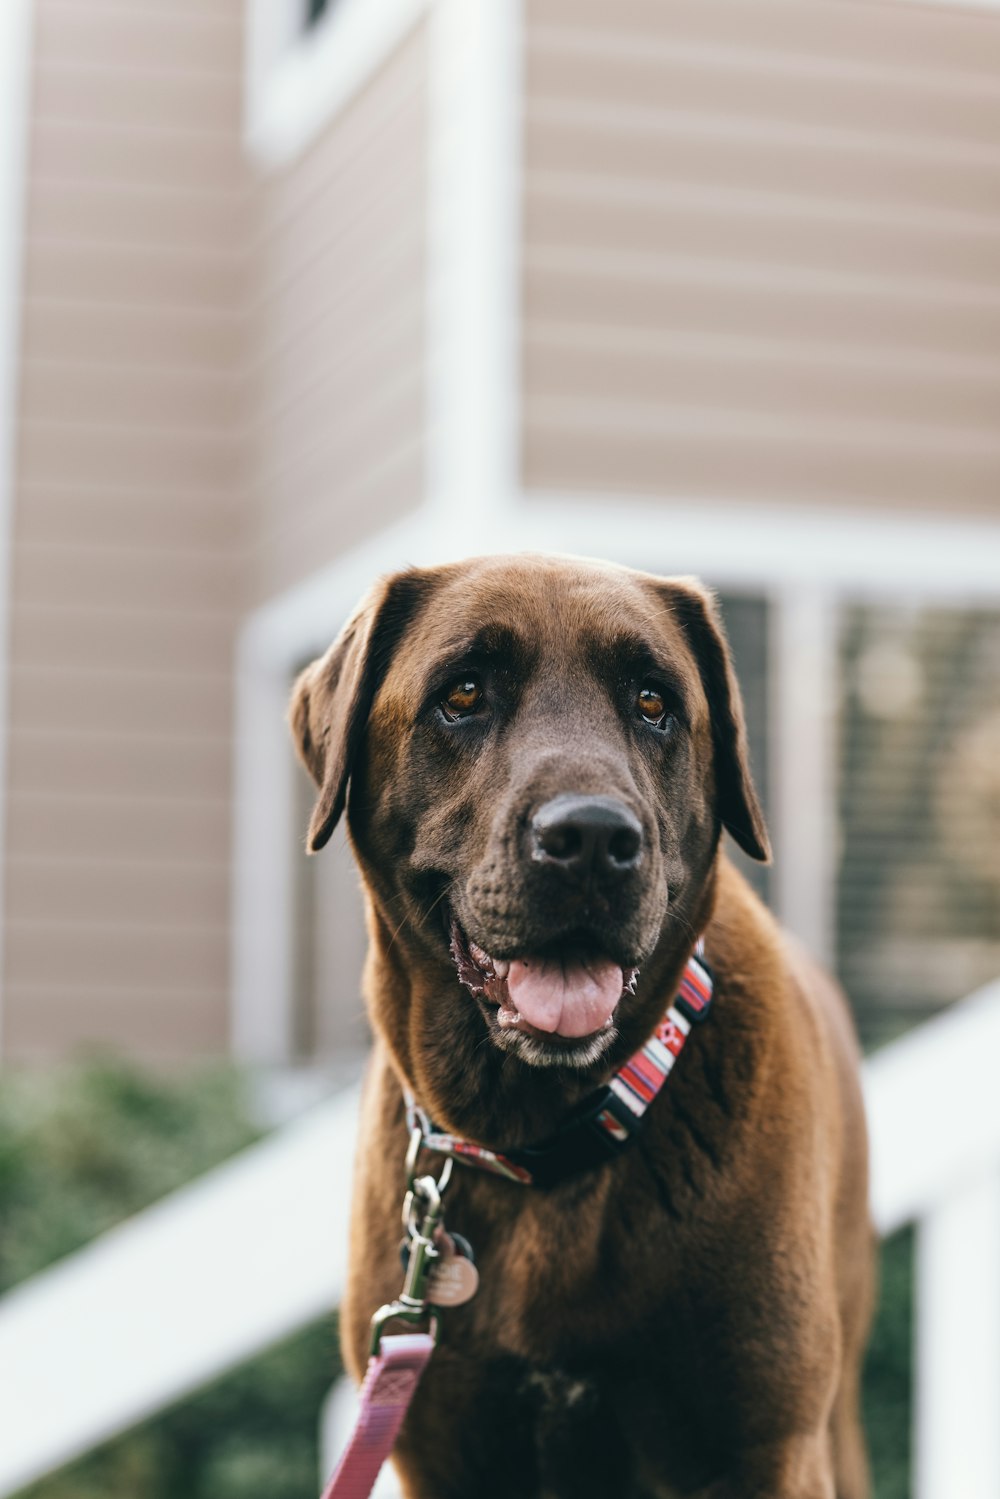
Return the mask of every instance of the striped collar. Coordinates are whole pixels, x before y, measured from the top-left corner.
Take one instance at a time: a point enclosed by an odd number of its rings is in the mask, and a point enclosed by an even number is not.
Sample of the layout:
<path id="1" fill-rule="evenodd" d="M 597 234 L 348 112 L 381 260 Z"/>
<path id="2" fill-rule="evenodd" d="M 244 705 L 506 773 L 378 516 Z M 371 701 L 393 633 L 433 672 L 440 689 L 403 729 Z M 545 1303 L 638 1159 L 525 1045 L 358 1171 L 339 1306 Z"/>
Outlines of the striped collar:
<path id="1" fill-rule="evenodd" d="M 420 1130 L 424 1147 L 467 1165 L 528 1186 L 549 1187 L 574 1174 L 615 1158 L 638 1132 L 648 1109 L 663 1087 L 690 1034 L 692 1024 L 706 1020 L 713 1000 L 713 977 L 703 957 L 704 942 L 700 939 L 686 966 L 678 992 L 651 1038 L 604 1087 L 588 1097 L 554 1136 L 536 1146 L 516 1147 L 502 1154 L 438 1129 L 408 1091 L 405 1096 L 409 1131 Z"/>

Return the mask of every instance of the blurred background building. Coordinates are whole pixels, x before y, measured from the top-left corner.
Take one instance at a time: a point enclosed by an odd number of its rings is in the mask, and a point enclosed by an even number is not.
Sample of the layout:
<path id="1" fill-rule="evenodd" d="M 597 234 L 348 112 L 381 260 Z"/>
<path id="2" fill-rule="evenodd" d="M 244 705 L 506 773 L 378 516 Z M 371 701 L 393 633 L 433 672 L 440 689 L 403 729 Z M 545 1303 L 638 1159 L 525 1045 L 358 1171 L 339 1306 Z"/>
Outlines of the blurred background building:
<path id="1" fill-rule="evenodd" d="M 314 861 L 302 855 L 311 788 L 295 764 L 282 718 L 293 673 L 325 645 L 378 572 L 481 551 L 549 549 L 599 555 L 660 573 L 697 572 L 720 591 L 747 703 L 754 760 L 775 838 L 774 867 L 751 874 L 781 918 L 839 971 L 872 1046 L 1000 975 L 1000 23 L 995 4 L 865 0 L 6 0 L 0 15 L 0 938 L 0 1064 L 38 1069 L 97 1048 L 183 1072 L 198 1058 L 231 1056 L 271 1079 L 272 1108 L 288 1110 L 355 1070 L 366 1039 L 357 981 L 365 939 L 355 880 L 343 840 Z"/>
<path id="2" fill-rule="evenodd" d="M 783 917 L 837 964 L 872 1037 L 937 1008 L 1000 971 L 1000 24 L 989 10 L 868 0 L 529 1 L 487 40 L 415 0 L 134 0 L 35 0 L 23 199 L 11 193 L 7 238 L 22 243 L 18 324 L 4 330 L 12 433 L 7 547 L 2 1053 L 11 1062 L 45 1062 L 87 1044 L 170 1062 L 231 1047 L 265 1063 L 324 1062 L 359 1042 L 357 899 L 343 853 L 299 862 L 303 807 L 240 839 L 246 802 L 282 800 L 290 784 L 253 767 L 234 710 L 240 635 L 281 641 L 258 656 L 286 676 L 334 633 L 356 594 L 380 569 L 464 551 L 552 544 L 663 571 L 698 570 L 721 589 L 750 710 L 755 757 L 778 837 L 768 892 Z M 263 864 L 266 895 L 233 884 L 233 841 L 241 858 Z M 296 868 L 294 910 L 275 911 Z M 326 575 L 327 597 L 294 611 Z"/>

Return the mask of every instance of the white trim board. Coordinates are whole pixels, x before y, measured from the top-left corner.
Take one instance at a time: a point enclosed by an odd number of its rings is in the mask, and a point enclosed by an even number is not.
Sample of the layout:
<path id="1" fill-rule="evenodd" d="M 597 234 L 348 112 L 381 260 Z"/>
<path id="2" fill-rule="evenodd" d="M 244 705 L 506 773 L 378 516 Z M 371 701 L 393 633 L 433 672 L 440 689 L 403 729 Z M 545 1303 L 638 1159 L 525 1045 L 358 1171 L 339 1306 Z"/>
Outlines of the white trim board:
<path id="1" fill-rule="evenodd" d="M 463 525 L 471 509 L 480 518 L 504 508 L 518 481 L 520 418 L 519 336 L 520 332 L 521 0 L 437 0 L 430 22 L 427 241 L 427 494 L 442 531 Z"/>
<path id="2" fill-rule="evenodd" d="M 16 434 L 21 320 L 20 313 L 30 96 L 30 70 L 33 11 L 32 0 L 6 0 L 0 7 L 0 990 L 2 994 L 5 836 L 7 776 L 10 566 L 16 460 Z M 0 1007 L 0 1055 L 3 1041 L 2 1011 Z"/>
<path id="3" fill-rule="evenodd" d="M 837 929 L 838 807 L 837 711 L 840 681 L 839 624 L 836 596 L 828 590 L 805 585 L 785 585 L 769 597 L 767 654 L 768 740 L 768 825 L 775 854 L 768 900 L 783 922 L 825 967 L 835 970 Z"/>
<path id="4" fill-rule="evenodd" d="M 507 525 L 517 544 L 504 549 L 533 549 L 599 556 L 633 565 L 637 555 L 646 555 L 674 573 L 695 572 L 721 586 L 764 588 L 812 586 L 860 598 L 938 600 L 957 604 L 1000 601 L 1000 519 L 940 518 L 876 508 L 833 508 L 808 505 L 740 503 L 724 500 L 547 491 L 523 493 L 507 515 Z"/>
<path id="5" fill-rule="evenodd" d="M 292 160 L 330 119 L 351 99 L 427 11 L 433 0 L 336 0 L 331 11 L 307 31 L 301 30 L 302 0 L 247 0 L 244 88 L 244 144 L 251 155 L 264 167 L 274 167 Z"/>

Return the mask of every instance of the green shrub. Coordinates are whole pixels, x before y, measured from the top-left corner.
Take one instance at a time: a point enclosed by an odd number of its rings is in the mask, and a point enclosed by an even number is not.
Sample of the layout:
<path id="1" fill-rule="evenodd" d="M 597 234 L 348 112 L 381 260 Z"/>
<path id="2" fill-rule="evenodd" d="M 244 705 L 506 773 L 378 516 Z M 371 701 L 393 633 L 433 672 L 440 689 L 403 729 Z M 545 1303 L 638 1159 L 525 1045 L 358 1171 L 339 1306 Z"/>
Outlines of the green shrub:
<path id="1" fill-rule="evenodd" d="M 153 1420 L 25 1491 L 23 1499 L 188 1499 L 315 1499 L 319 1489 L 318 1423 L 321 1405 L 338 1371 L 334 1318 L 309 1328 Z"/>
<path id="2" fill-rule="evenodd" d="M 207 1170 L 257 1138 L 240 1076 L 234 1069 L 215 1067 L 168 1079 L 115 1061 L 104 1060 L 47 1074 L 5 1074 L 0 1089 L 0 1292 L 74 1250 L 117 1222 Z M 156 1418 L 25 1491 L 29 1499 L 215 1499 L 316 1499 L 318 1471 L 317 1426 L 321 1404 L 339 1368 L 333 1317 L 310 1328 Z"/>
<path id="3" fill-rule="evenodd" d="M 881 1253 L 879 1298 L 867 1355 L 863 1391 L 865 1423 L 872 1465 L 875 1499 L 910 1499 L 910 1419 L 912 1376 L 913 1233 L 906 1229 L 884 1242 Z"/>
<path id="4" fill-rule="evenodd" d="M 219 1067 L 168 1079 L 116 1062 L 105 1061 L 45 1075 L 5 1075 L 0 1090 L 0 1291 L 40 1269 L 252 1142 L 257 1135 L 238 1072 Z M 311 1327 L 157 1417 L 26 1491 L 23 1499 L 253 1499 L 315 1499 L 318 1485 L 317 1429 L 320 1407 L 338 1369 L 333 1318 Z M 880 1303 L 866 1368 L 865 1407 L 878 1499 L 908 1499 L 911 1237 L 899 1234 L 884 1247 Z"/>
<path id="5" fill-rule="evenodd" d="M 4 1074 L 0 1095 L 0 1292 L 77 1248 L 116 1223 L 203 1172 L 256 1139 L 238 1074 L 232 1068 L 206 1068 L 186 1077 L 163 1078 L 109 1059 L 49 1073 Z"/>

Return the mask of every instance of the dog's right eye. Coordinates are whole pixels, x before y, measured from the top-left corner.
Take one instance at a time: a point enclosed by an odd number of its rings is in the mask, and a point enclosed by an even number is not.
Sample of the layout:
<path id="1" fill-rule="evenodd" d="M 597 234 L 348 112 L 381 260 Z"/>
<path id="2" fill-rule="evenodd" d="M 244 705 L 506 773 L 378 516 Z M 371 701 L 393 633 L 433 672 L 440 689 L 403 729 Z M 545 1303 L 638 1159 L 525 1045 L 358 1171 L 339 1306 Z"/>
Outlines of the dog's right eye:
<path id="1" fill-rule="evenodd" d="M 441 709 L 447 719 L 453 721 L 472 716 L 482 709 L 485 698 L 482 686 L 477 677 L 470 675 L 457 679 L 450 687 L 440 703 Z"/>

